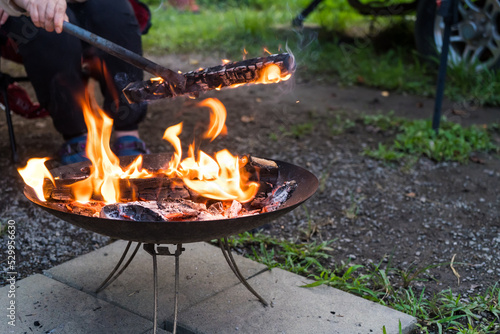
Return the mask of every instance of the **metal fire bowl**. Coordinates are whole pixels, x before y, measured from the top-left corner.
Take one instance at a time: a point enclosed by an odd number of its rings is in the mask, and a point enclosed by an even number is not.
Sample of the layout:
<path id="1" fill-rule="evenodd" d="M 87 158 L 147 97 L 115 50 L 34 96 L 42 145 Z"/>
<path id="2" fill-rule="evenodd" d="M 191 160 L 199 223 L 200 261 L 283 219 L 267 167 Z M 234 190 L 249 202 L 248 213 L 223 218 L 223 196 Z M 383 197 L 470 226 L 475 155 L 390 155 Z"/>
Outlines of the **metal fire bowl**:
<path id="1" fill-rule="evenodd" d="M 25 186 L 24 195 L 32 202 L 53 215 L 74 225 L 112 238 L 152 244 L 179 244 L 213 240 L 251 230 L 278 218 L 292 210 L 305 201 L 315 193 L 319 183 L 317 178 L 310 172 L 300 167 L 285 162 L 275 161 L 279 168 L 279 174 L 277 184 L 292 180 L 297 181 L 297 187 L 290 198 L 276 211 L 229 219 L 194 221 L 180 221 L 162 222 L 118 220 L 84 216 L 68 212 L 61 211 L 45 206 L 43 202 L 39 201 L 31 187 Z M 157 169 L 165 165 L 170 159 L 170 155 L 164 154 L 152 155 L 144 155 L 143 169 Z M 83 168 L 89 165 L 88 163 L 79 163 L 61 167 L 51 170 L 54 177 L 58 175 L 62 178 L 70 174 L 74 175 Z M 120 159 L 123 165 L 130 163 L 131 159 L 127 157 Z"/>

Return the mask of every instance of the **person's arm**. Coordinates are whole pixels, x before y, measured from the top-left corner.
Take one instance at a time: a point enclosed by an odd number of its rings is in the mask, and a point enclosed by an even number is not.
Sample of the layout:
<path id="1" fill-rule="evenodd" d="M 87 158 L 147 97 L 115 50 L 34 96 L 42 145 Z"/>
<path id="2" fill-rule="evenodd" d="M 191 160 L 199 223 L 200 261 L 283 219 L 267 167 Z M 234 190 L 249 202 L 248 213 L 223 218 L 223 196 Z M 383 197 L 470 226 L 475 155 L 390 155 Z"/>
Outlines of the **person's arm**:
<path id="1" fill-rule="evenodd" d="M 43 28 L 49 32 L 54 30 L 58 33 L 62 32 L 63 21 L 68 21 L 68 18 L 66 14 L 66 9 L 67 7 L 66 0 L 0 0 L 0 9 L 2 9 L 0 19 L 0 24 L 4 24 L 7 19 L 8 15 L 18 16 L 24 13 L 30 15 L 31 18 L 35 26 Z"/>

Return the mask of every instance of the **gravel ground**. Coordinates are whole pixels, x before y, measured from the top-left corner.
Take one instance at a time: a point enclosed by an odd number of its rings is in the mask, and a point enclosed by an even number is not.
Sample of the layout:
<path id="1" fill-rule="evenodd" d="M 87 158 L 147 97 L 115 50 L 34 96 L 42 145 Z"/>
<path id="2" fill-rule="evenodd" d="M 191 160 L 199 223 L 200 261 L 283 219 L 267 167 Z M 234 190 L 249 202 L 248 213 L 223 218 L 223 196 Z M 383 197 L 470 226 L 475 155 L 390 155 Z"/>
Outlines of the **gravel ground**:
<path id="1" fill-rule="evenodd" d="M 449 288 L 463 295 L 480 292 L 500 280 L 500 161 L 498 155 L 481 154 L 482 164 L 436 163 L 422 157 L 411 166 L 389 165 L 361 155 L 364 147 L 375 147 L 378 142 L 389 140 L 393 134 L 377 131 L 358 123 L 346 133 L 333 134 L 330 124 L 337 115 L 355 120 L 361 114 L 387 113 L 392 110 L 398 115 L 409 117 L 430 117 L 433 100 L 413 96 L 397 95 L 382 96 L 380 91 L 357 87 L 346 88 L 314 82 L 291 82 L 283 85 L 243 87 L 204 95 L 219 98 L 228 110 L 228 136 L 205 147 L 209 153 L 227 146 L 233 154 L 247 154 L 290 162 L 308 169 L 320 179 L 320 189 L 305 205 L 275 222 L 267 232 L 275 237 L 296 240 L 332 240 L 334 262 L 347 261 L 357 264 L 377 263 L 384 259 L 399 269 L 449 262 L 455 254 L 455 267 L 461 277 L 459 286 L 450 266 L 441 266 L 427 273 L 435 279 L 413 283 L 425 287 L 429 293 Z M 11 160 L 6 125 L 2 120 L 0 127 L 3 138 L 0 142 L 0 166 L 2 173 L 0 199 L 0 221 L 4 227 L 10 219 L 16 222 L 16 268 L 19 280 L 111 242 L 108 238 L 74 227 L 33 206 L 22 194 L 23 185 Z M 168 126 L 184 121 L 184 139 L 187 146 L 193 132 L 206 122 L 208 112 L 196 107 L 192 100 L 178 99 L 153 103 L 141 131 L 152 152 L 171 152 L 170 145 L 160 139 Z M 50 119 L 26 120 L 14 115 L 14 123 L 22 159 L 53 155 L 62 141 L 53 129 Z M 462 124 L 500 122 L 499 108 L 482 108 L 446 102 L 444 109 L 449 118 Z M 314 124 L 314 129 L 300 138 L 284 135 L 284 130 L 305 122 Z M 6 252 L 8 236 L 4 231 L 0 237 L 0 251 Z M 4 285 L 8 259 L 3 257 L 0 284 Z M 193 56 L 178 57 L 176 61 L 192 67 Z"/>

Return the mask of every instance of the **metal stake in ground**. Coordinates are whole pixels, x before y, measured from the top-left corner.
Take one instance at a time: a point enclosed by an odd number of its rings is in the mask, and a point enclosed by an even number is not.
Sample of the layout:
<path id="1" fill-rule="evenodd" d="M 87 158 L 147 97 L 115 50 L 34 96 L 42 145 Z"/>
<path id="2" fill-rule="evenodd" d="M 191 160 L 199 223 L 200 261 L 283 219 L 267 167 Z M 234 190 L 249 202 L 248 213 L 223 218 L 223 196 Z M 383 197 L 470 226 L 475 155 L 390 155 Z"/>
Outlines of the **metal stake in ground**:
<path id="1" fill-rule="evenodd" d="M 451 27 L 458 20 L 458 0 L 442 0 L 438 10 L 440 15 L 442 16 L 445 23 L 445 28 L 443 38 L 443 43 L 441 53 L 436 92 L 435 105 L 434 110 L 432 127 L 436 134 L 438 133 L 440 124 L 442 103 L 444 92 L 448 58 L 450 41 Z"/>

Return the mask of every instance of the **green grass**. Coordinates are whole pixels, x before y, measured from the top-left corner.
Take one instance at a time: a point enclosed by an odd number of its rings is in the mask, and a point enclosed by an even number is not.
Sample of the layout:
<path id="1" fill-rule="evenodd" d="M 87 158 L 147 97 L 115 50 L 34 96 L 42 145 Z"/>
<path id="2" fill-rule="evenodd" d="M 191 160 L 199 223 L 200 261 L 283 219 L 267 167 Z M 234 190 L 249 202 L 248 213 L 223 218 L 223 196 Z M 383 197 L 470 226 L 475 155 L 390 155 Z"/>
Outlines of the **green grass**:
<path id="1" fill-rule="evenodd" d="M 440 266 L 449 265 L 449 263 L 434 264 L 419 268 L 411 267 L 404 269 L 393 268 L 390 263 L 383 265 L 384 261 L 369 266 L 355 265 L 348 263 L 331 264 L 332 257 L 329 253 L 333 241 L 325 242 L 297 243 L 285 240 L 280 240 L 261 234 L 253 234 L 246 232 L 230 239 L 230 244 L 234 247 L 244 247 L 252 249 L 248 257 L 266 265 L 270 268 L 281 268 L 313 279 L 315 281 L 303 287 L 311 287 L 326 285 L 340 289 L 393 308 L 416 317 L 419 321 L 418 325 L 422 333 L 440 333 L 444 332 L 461 333 L 497 333 L 500 329 L 500 288 L 498 284 L 489 287 L 485 293 L 463 298 L 454 294 L 451 290 L 444 290 L 427 299 L 424 288 L 420 292 L 411 285 L 418 280 L 429 280 L 428 270 Z"/>
<path id="2" fill-rule="evenodd" d="M 327 121 L 327 125 L 330 130 L 330 133 L 334 136 L 340 135 L 347 131 L 352 130 L 355 126 L 355 122 L 346 117 L 343 117 L 337 114 L 331 118 Z"/>
<path id="3" fill-rule="evenodd" d="M 435 89 L 437 64 L 426 66 L 422 64 L 414 49 L 412 31 L 413 19 L 410 15 L 407 19 L 396 17 L 374 19 L 360 15 L 344 1 L 326 0 L 306 21 L 318 24 L 320 29 L 302 31 L 291 27 L 291 20 L 310 2 L 306 0 L 292 0 L 281 2 L 268 0 L 224 1 L 199 1 L 203 11 L 198 15 L 179 12 L 169 7 L 167 1 L 149 0 L 153 15 L 153 27 L 143 39 L 146 52 L 158 54 L 171 53 L 190 53 L 209 54 L 234 60 L 242 59 L 245 49 L 248 53 L 247 58 L 264 55 L 264 47 L 273 53 L 280 52 L 288 46 L 296 57 L 298 65 L 297 74 L 303 78 L 324 81 L 339 81 L 345 85 L 361 84 L 382 89 L 433 97 Z M 448 74 L 445 95 L 454 101 L 467 102 L 473 101 L 478 104 L 500 105 L 500 72 L 487 71 L 477 72 L 463 64 L 448 69 Z M 354 39 L 344 35 L 362 36 Z"/>
<path id="4" fill-rule="evenodd" d="M 374 158 L 386 161 L 396 161 L 417 156 L 425 156 L 435 161 L 457 161 L 463 163 L 467 163 L 474 152 L 498 152 L 499 148 L 493 143 L 490 134 L 487 129 L 479 126 L 464 127 L 456 123 L 445 121 L 441 122 L 438 135 L 432 129 L 431 120 L 410 120 L 383 115 L 376 116 L 365 116 L 363 120 L 365 125 L 371 125 L 379 128 L 383 131 L 395 130 L 397 134 L 394 141 L 387 145 L 379 143 L 377 148 L 373 149 L 365 149 L 364 154 Z"/>
<path id="5" fill-rule="evenodd" d="M 8 221 L 6 220 L 4 221 L 0 221 L 0 237 L 6 234 L 8 229 Z"/>

